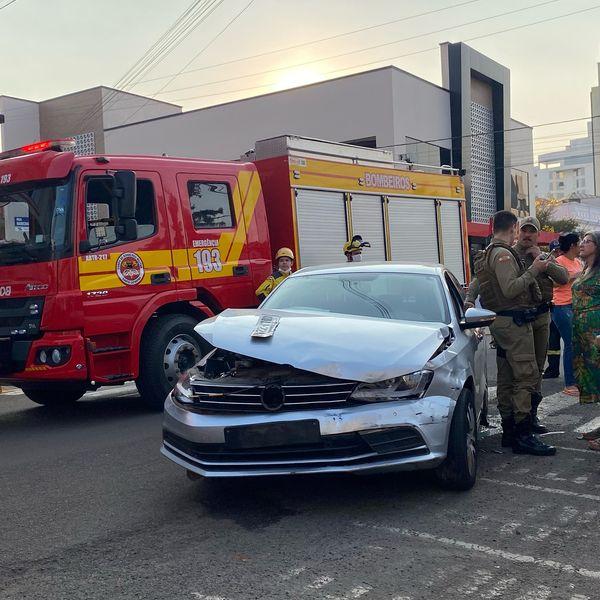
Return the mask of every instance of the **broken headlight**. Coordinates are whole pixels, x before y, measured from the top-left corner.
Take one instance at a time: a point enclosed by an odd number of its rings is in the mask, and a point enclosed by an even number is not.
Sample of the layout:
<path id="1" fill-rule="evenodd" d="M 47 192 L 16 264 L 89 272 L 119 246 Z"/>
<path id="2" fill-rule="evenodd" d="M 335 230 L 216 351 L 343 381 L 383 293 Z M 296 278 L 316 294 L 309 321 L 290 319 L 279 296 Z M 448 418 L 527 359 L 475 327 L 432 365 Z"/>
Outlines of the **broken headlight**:
<path id="1" fill-rule="evenodd" d="M 172 392 L 172 398 L 181 404 L 193 404 L 193 391 L 191 387 L 191 377 L 199 374 L 198 367 L 193 367 L 180 377 Z"/>
<path id="2" fill-rule="evenodd" d="M 402 376 L 374 383 L 360 383 L 352 394 L 350 398 L 354 400 L 360 400 L 369 402 L 393 400 L 398 399 L 409 399 L 422 397 L 427 389 L 433 377 L 433 371 L 427 370 L 421 370 Z"/>

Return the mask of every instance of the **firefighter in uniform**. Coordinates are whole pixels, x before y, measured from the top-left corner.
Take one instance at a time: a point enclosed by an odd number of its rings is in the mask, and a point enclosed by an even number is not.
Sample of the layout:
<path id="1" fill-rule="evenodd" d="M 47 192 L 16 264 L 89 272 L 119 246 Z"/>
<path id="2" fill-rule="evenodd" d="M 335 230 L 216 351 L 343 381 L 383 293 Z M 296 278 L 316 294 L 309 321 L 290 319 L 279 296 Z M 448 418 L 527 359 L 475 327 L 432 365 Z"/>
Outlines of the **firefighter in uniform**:
<path id="1" fill-rule="evenodd" d="M 475 271 L 479 286 L 480 300 L 483 307 L 496 312 L 498 316 L 490 328 L 497 350 L 497 396 L 503 431 L 503 445 L 512 445 L 513 452 L 544 456 L 556 454 L 556 449 L 541 442 L 531 431 L 531 397 L 535 392 L 539 377 L 539 372 L 536 359 L 532 324 L 537 317 L 537 310 L 531 306 L 541 304 L 542 296 L 536 277 L 548 269 L 548 262 L 539 254 L 527 269 L 512 246 L 517 234 L 517 218 L 511 211 L 500 211 L 494 215 L 493 224 L 494 236 L 490 245 L 475 257 Z"/>
<path id="2" fill-rule="evenodd" d="M 284 280 L 290 275 L 294 259 L 294 255 L 291 249 L 282 246 L 277 252 L 275 256 L 275 262 L 276 268 L 273 272 L 257 289 L 255 293 L 261 302 Z"/>
<path id="3" fill-rule="evenodd" d="M 345 243 L 343 247 L 343 252 L 346 257 L 348 262 L 360 262 L 362 259 L 362 249 L 365 247 L 371 247 L 370 242 L 363 242 L 362 236 L 358 235 L 354 235 L 351 240 Z"/>
<path id="4" fill-rule="evenodd" d="M 551 258 L 547 261 L 547 270 L 536 277 L 541 293 L 541 302 L 535 306 L 538 315 L 532 325 L 536 358 L 539 374 L 535 392 L 532 396 L 532 433 L 545 433 L 549 430 L 539 422 L 537 414 L 538 407 L 542 400 L 541 386 L 549 339 L 551 317 L 550 313 L 552 302 L 554 284 L 562 285 L 568 282 L 569 274 L 566 268 L 560 265 Z M 519 237 L 514 248 L 527 269 L 531 266 L 536 257 L 540 255 L 541 251 L 537 244 L 540 227 L 538 219 L 528 216 L 520 220 Z"/>

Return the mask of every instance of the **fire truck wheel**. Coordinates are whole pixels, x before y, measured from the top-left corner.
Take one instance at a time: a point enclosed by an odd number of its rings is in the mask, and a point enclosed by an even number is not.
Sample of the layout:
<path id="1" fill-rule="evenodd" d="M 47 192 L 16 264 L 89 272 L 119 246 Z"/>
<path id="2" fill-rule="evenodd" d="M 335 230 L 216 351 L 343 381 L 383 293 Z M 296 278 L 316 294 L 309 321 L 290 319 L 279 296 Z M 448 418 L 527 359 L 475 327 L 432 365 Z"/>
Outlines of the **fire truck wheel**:
<path id="1" fill-rule="evenodd" d="M 144 334 L 140 351 L 140 373 L 136 383 L 139 392 L 146 404 L 155 409 L 162 410 L 166 398 L 177 382 L 178 378 L 199 361 L 207 350 L 205 342 L 193 331 L 199 320 L 187 315 L 169 315 L 157 319 L 148 326 Z"/>
<path id="2" fill-rule="evenodd" d="M 35 403 L 49 407 L 63 407 L 73 404 L 83 396 L 86 390 L 83 388 L 67 389 L 47 388 L 43 389 L 35 388 L 22 388 L 23 393 L 31 400 Z"/>

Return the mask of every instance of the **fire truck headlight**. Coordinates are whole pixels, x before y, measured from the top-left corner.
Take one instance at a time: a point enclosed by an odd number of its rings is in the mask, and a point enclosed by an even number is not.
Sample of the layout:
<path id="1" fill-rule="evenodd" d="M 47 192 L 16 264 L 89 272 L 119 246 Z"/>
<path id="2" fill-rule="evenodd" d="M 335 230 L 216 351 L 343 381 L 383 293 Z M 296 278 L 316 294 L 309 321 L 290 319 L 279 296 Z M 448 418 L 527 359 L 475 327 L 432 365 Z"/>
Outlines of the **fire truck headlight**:
<path id="1" fill-rule="evenodd" d="M 59 347 L 47 347 L 38 350 L 37 357 L 37 363 L 47 365 L 51 367 L 59 366 L 65 364 L 71 357 L 71 346 L 61 346 Z"/>
<path id="2" fill-rule="evenodd" d="M 48 358 L 46 350 L 42 350 L 39 352 L 38 359 L 39 357 L 39 362 L 43 364 L 46 364 Z"/>
<path id="3" fill-rule="evenodd" d="M 51 357 L 52 361 L 54 364 L 58 364 L 61 362 L 62 358 L 61 352 L 59 348 L 55 348 L 52 352 Z"/>

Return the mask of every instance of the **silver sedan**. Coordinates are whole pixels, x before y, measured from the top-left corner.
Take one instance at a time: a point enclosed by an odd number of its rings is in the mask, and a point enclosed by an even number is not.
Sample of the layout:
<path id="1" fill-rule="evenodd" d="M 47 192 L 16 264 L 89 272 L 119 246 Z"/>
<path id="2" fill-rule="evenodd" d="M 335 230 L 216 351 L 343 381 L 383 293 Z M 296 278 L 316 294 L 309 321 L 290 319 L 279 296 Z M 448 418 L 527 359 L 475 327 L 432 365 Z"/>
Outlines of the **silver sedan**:
<path id="1" fill-rule="evenodd" d="M 485 346 L 481 329 L 493 321 L 495 314 L 481 309 L 463 310 L 462 290 L 453 275 L 441 265 L 379 264 L 360 263 L 303 269 L 287 279 L 256 309 L 226 311 L 197 325 L 196 330 L 214 349 L 180 381 L 165 401 L 163 454 L 196 477 L 229 477 L 341 472 L 362 473 L 414 469 L 433 469 L 441 484 L 457 489 L 469 489 L 476 481 L 478 426 L 487 401 Z"/>

